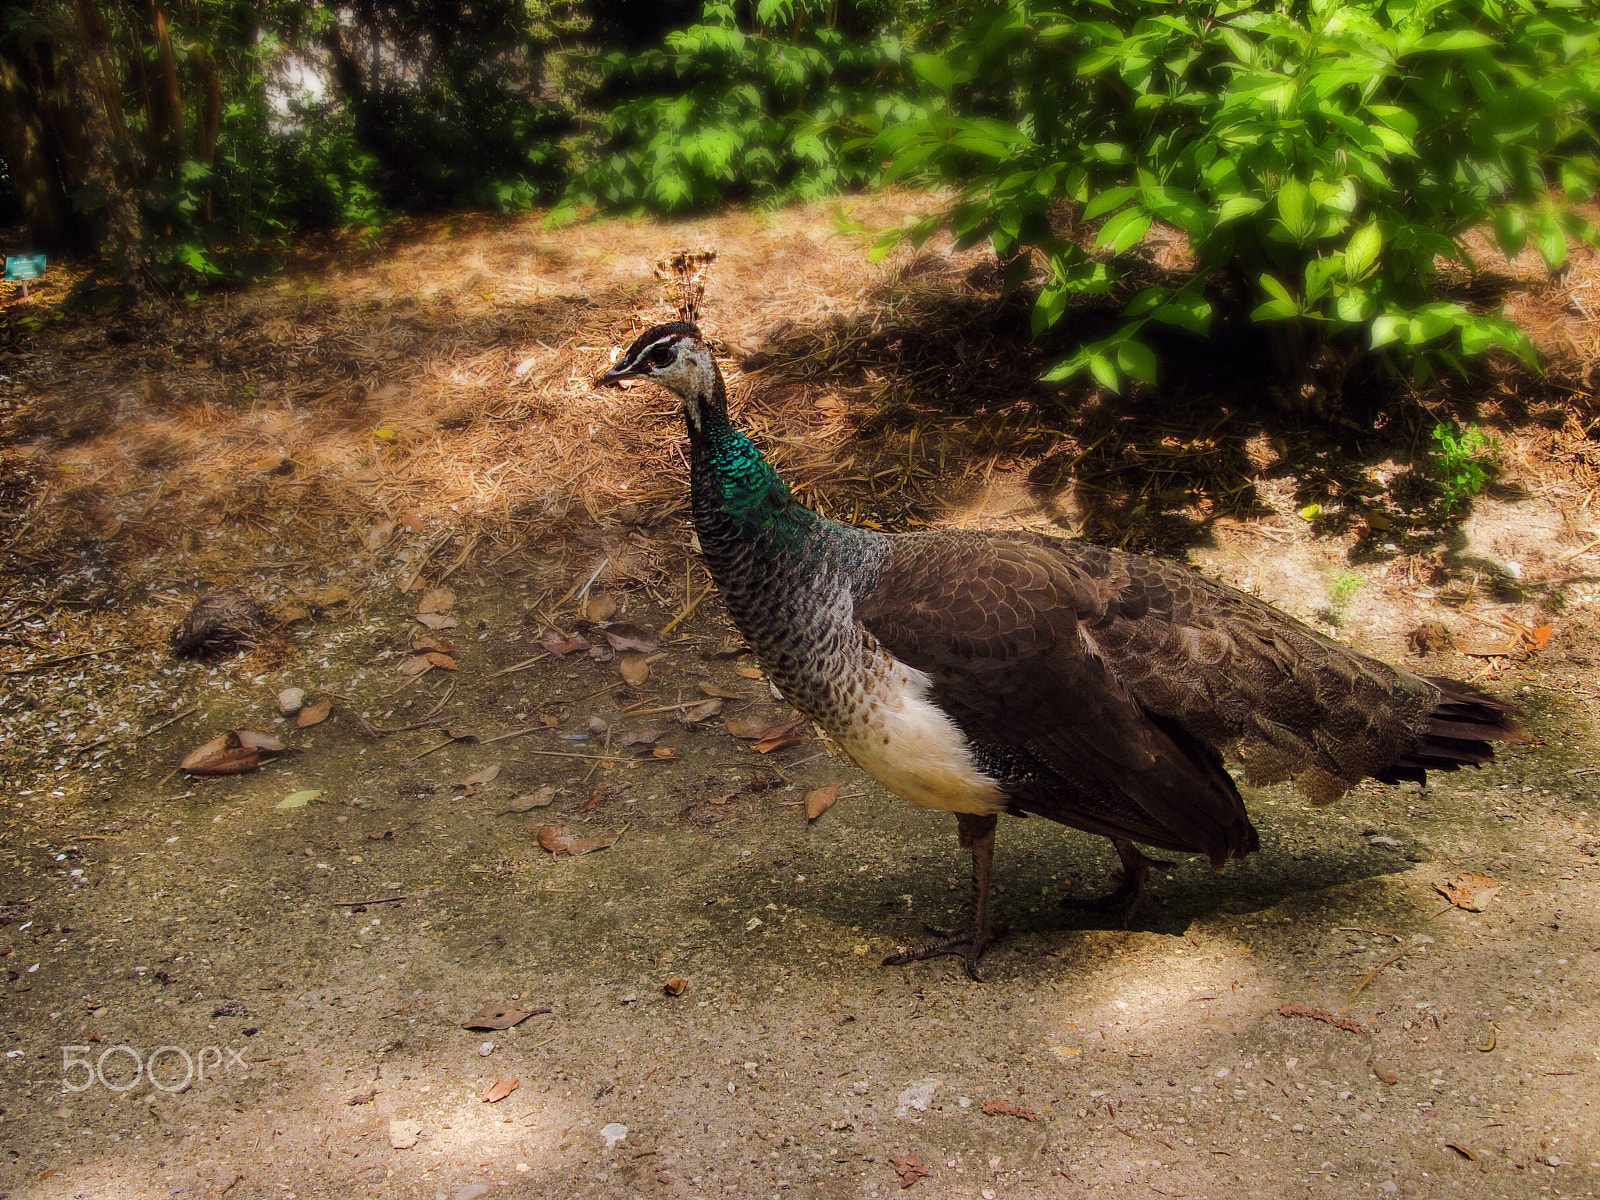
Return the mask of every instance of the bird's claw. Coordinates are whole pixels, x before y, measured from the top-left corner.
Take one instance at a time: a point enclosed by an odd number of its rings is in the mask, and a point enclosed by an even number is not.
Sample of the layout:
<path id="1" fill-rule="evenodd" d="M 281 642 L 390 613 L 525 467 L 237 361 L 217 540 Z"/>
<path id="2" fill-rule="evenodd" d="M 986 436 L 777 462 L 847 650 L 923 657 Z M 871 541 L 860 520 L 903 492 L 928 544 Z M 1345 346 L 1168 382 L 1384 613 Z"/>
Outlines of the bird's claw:
<path id="1" fill-rule="evenodd" d="M 897 966 L 947 955 L 962 957 L 967 976 L 976 982 L 984 982 L 984 978 L 978 967 L 978 960 L 991 940 L 1007 932 L 1003 927 L 991 930 L 970 928 L 956 932 L 925 925 L 928 931 L 943 940 L 918 948 L 910 949 L 885 957 L 880 965 Z"/>

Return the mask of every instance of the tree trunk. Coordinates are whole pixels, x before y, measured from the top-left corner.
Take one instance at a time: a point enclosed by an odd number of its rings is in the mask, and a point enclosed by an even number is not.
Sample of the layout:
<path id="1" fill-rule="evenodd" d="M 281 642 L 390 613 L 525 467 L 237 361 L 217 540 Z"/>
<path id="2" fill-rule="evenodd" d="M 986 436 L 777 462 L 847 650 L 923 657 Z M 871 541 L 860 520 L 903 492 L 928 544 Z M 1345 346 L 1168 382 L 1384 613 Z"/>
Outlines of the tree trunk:
<path id="1" fill-rule="evenodd" d="M 39 97 L 15 59 L 14 47 L 0 44 L 0 105 L 10 115 L 0 123 L 0 140 L 20 208 L 33 246 L 52 253 L 77 252 L 87 248 L 86 231 L 71 209 L 61 175 L 58 157 L 53 150 L 40 109 Z"/>

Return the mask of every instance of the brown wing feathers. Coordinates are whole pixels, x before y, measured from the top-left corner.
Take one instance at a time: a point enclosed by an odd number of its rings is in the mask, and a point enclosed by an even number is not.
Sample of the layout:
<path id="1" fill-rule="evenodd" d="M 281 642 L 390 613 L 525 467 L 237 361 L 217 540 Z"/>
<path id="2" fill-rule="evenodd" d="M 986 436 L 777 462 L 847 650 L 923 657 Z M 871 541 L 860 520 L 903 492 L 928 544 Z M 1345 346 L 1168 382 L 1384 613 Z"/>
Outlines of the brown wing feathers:
<path id="1" fill-rule="evenodd" d="M 1255 848 L 1256 836 L 1217 751 L 1232 747 L 1242 758 L 1253 783 L 1295 777 L 1311 799 L 1326 803 L 1367 775 L 1393 782 L 1492 758 L 1489 740 L 1519 740 L 1522 735 L 1508 707 L 1462 683 L 1420 677 L 1351 651 L 1257 600 L 1170 563 L 1047 538 L 930 534 L 899 538 L 873 589 L 857 606 L 857 619 L 897 657 L 932 676 L 936 696 L 1013 795 L 1013 806 L 1099 833 L 1209 854 L 1215 862 Z"/>

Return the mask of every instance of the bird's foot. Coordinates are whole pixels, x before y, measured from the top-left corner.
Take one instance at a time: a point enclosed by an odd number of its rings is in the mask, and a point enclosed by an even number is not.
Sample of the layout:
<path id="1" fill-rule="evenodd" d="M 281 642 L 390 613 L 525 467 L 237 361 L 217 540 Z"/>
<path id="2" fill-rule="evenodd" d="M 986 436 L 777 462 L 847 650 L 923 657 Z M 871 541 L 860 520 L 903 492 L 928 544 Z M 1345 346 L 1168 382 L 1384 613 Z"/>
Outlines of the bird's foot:
<path id="1" fill-rule="evenodd" d="M 978 967 L 978 960 L 991 940 L 1005 934 L 1006 929 L 1002 927 L 991 929 L 974 925 L 958 932 L 926 926 L 929 931 L 943 940 L 918 948 L 907 950 L 888 956 L 881 961 L 883 966 L 897 966 L 947 955 L 960 956 L 963 960 L 967 976 L 977 982 L 985 981 Z"/>
<path id="2" fill-rule="evenodd" d="M 1124 929 L 1129 927 L 1144 898 L 1146 881 L 1152 867 L 1168 868 L 1177 865 L 1169 861 L 1148 858 L 1126 841 L 1117 840 L 1113 842 L 1122 860 L 1124 868 L 1121 881 L 1113 891 L 1102 896 L 1086 898 L 1066 897 L 1062 902 L 1065 906 L 1084 910 L 1109 913 L 1119 916 Z"/>

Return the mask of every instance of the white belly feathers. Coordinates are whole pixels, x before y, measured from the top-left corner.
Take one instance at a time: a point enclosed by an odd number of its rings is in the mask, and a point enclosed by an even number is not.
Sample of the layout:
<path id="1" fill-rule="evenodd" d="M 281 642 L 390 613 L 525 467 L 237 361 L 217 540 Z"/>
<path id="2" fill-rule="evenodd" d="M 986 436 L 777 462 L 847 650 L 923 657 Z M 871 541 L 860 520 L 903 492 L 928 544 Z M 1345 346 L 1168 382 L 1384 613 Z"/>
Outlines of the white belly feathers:
<path id="1" fill-rule="evenodd" d="M 860 768 L 905 800 L 943 811 L 984 815 L 1002 812 L 1007 801 L 998 786 L 974 765 L 967 738 L 957 725 L 928 698 L 931 681 L 926 673 L 906 665 L 882 650 L 864 698 L 866 712 L 842 729 L 829 731 Z"/>

